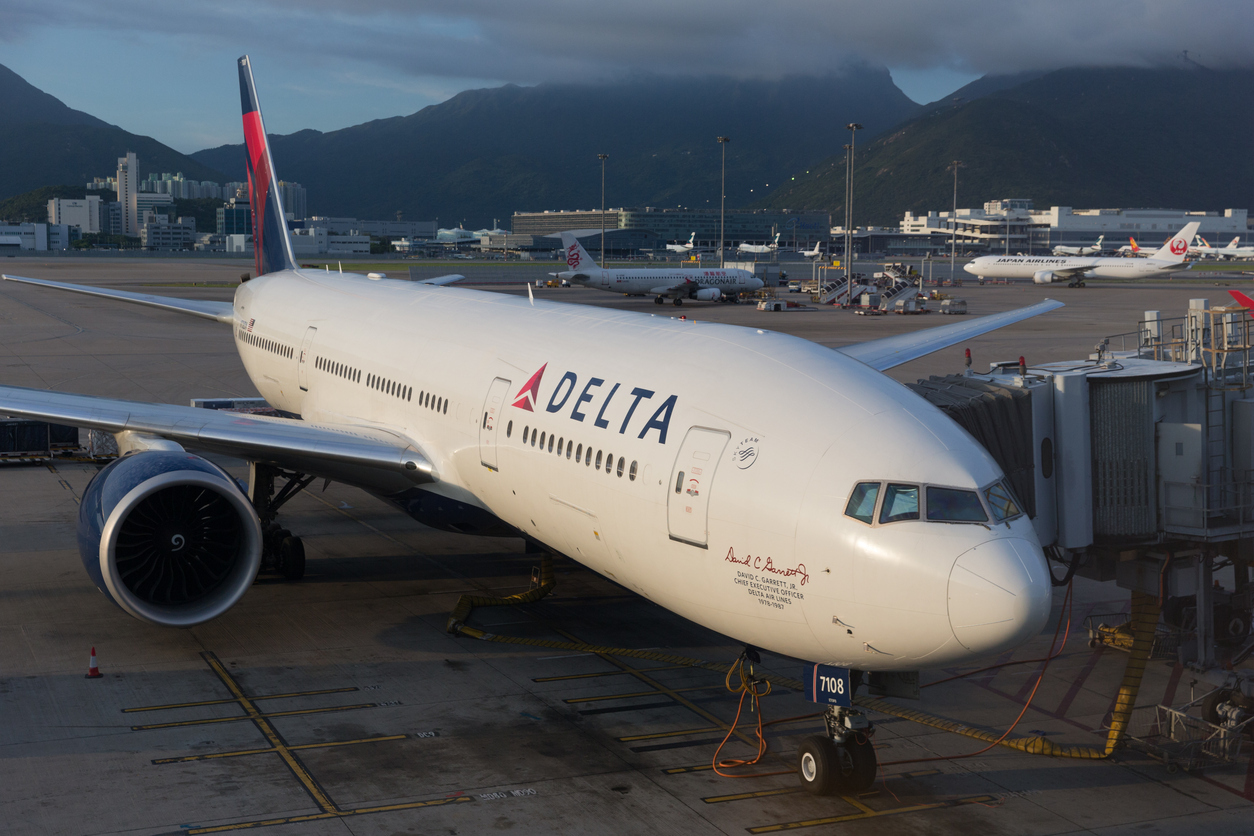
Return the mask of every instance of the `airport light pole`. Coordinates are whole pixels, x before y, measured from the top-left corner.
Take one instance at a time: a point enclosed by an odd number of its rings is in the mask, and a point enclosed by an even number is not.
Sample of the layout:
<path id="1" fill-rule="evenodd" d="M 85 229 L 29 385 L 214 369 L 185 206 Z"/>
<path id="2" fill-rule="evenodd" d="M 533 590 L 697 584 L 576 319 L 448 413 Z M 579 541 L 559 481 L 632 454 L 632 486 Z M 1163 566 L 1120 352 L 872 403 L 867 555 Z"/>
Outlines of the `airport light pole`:
<path id="1" fill-rule="evenodd" d="M 597 156 L 601 163 L 601 194 L 602 198 L 601 205 L 601 268 L 604 269 L 605 265 L 605 162 L 609 155 L 604 153 L 599 153 Z"/>
<path id="2" fill-rule="evenodd" d="M 721 145 L 722 153 L 721 193 L 720 208 L 720 269 L 725 268 L 725 171 L 726 145 L 731 139 L 725 136 L 719 136 L 716 141 Z"/>
<path id="3" fill-rule="evenodd" d="M 853 194 L 853 179 L 856 131 L 864 127 L 860 124 L 852 121 L 846 126 L 851 134 L 851 141 L 847 148 L 847 169 L 846 222 L 845 226 L 846 234 L 846 242 L 845 253 L 846 263 L 848 304 L 852 305 L 852 262 L 853 234 L 851 226 L 853 222 L 852 206 Z"/>
<path id="4" fill-rule="evenodd" d="M 958 170 L 965 166 L 961 161 L 955 160 L 949 165 L 953 172 L 954 177 L 953 196 L 953 203 L 951 215 L 951 222 L 952 226 L 951 237 L 951 283 L 955 280 L 956 239 L 957 220 L 956 213 L 956 201 L 958 177 Z"/>

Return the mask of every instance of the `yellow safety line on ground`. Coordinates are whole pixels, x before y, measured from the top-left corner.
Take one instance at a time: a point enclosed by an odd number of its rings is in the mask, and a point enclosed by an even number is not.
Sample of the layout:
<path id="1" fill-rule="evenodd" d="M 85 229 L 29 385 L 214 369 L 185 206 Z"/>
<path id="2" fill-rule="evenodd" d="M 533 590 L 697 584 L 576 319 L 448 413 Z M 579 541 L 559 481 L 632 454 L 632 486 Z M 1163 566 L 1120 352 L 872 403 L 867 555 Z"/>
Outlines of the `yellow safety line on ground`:
<path id="1" fill-rule="evenodd" d="M 722 731 L 726 731 L 726 725 L 719 727 L 708 727 L 692 729 L 627 736 L 616 738 L 620 742 L 629 742 L 676 737 Z"/>
<path id="2" fill-rule="evenodd" d="M 247 713 L 244 715 L 227 717 L 180 721 L 132 726 L 131 730 L 137 731 L 212 724 L 250 720 L 254 719 L 252 714 Z M 264 718 L 271 718 L 324 713 L 329 713 L 375 707 L 379 707 L 377 703 L 360 704 L 304 709 L 265 713 L 257 712 L 257 717 Z M 246 713 L 249 706 L 244 706 Z"/>
<path id="3" fill-rule="evenodd" d="M 332 811 L 315 814 L 301 815 L 205 827 L 189 828 L 181 832 L 194 835 L 216 833 L 294 823 L 299 823 L 348 817 L 375 813 L 399 811 L 452 804 L 470 802 L 474 799 L 469 796 L 456 796 L 458 797 L 436 799 L 371 807 L 365 807 L 342 811 Z"/>
<path id="4" fill-rule="evenodd" d="M 603 671 L 590 673 L 534 678 L 531 680 L 536 683 L 543 683 L 584 679 L 623 675 L 626 671 L 616 670 L 614 671 Z M 691 666 L 677 664 L 640 669 L 648 672 L 687 668 Z"/>
<path id="5" fill-rule="evenodd" d="M 794 787 L 782 788 L 720 796 L 707 797 L 700 799 L 705 803 L 710 804 L 721 803 L 798 793 L 803 790 L 799 785 Z"/>
<path id="6" fill-rule="evenodd" d="M 976 803 L 988 803 L 994 801 L 996 797 L 989 795 L 982 795 L 951 801 L 923 804 L 881 811 L 873 811 L 837 816 L 747 828 L 748 833 L 754 834 L 775 832 L 816 826 L 877 818 L 946 807 L 953 807 Z"/>
<path id="7" fill-rule="evenodd" d="M 604 695 L 564 699 L 563 702 L 570 704 L 586 703 L 611 700 L 658 696 L 657 691 L 646 691 L 622 694 Z M 721 683 L 712 685 L 700 686 L 673 689 L 675 693 L 721 689 Z"/>
<path id="8" fill-rule="evenodd" d="M 131 713 L 213 705 L 236 703 L 237 699 L 228 698 L 212 700 L 121 709 L 122 713 Z M 361 690 L 357 687 L 345 687 L 341 688 L 327 689 L 258 696 L 250 698 L 255 702 L 257 701 L 351 692 Z"/>
<path id="9" fill-rule="evenodd" d="M 309 794 L 324 812 L 337 812 L 337 808 L 317 781 L 300 760 L 290 749 L 282 736 L 266 716 L 253 704 L 214 653 L 205 651 L 200 654 L 234 697 L 238 700 L 248 716 Z"/>
<path id="10" fill-rule="evenodd" d="M 209 760 L 273 753 L 277 751 L 272 748 L 261 748 L 257 749 L 242 750 L 209 754 L 157 759 L 150 761 L 155 765 Z M 302 750 L 327 748 L 368 743 L 406 739 L 408 735 L 400 734 L 343 741 L 294 745 L 287 747 L 291 750 Z"/>

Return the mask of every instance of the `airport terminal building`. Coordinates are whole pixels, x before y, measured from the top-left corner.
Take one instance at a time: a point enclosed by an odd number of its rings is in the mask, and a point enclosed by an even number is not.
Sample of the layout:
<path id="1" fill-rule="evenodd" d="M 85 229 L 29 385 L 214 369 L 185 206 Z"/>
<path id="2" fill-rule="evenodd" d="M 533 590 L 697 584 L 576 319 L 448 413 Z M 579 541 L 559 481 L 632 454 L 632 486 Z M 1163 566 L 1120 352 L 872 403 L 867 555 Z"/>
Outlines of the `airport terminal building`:
<path id="1" fill-rule="evenodd" d="M 720 213 L 716 211 L 644 207 L 637 209 L 615 209 L 604 212 L 604 227 L 608 230 L 630 230 L 639 234 L 639 240 L 655 239 L 658 248 L 668 243 L 687 242 L 694 233 L 697 247 L 717 248 L 720 238 Z M 827 213 L 730 212 L 725 213 L 723 239 L 726 246 L 735 248 L 742 243 L 769 244 L 778 232 L 781 247 L 804 246 L 808 248 L 830 237 L 831 219 Z M 512 232 L 516 235 L 543 236 L 569 230 L 601 229 L 603 215 L 599 210 L 577 211 L 518 212 L 513 215 Z"/>
<path id="2" fill-rule="evenodd" d="M 1221 212 L 1188 211 L 1168 209 L 1075 209 L 1065 206 L 1053 206 L 1046 210 L 1035 210 L 1030 199 L 1002 199 L 985 203 L 983 209 L 958 209 L 956 213 L 931 211 L 925 215 L 906 212 L 900 229 L 904 233 L 942 232 L 946 235 L 955 234 L 960 252 L 1023 253 L 1043 252 L 1059 245 L 1074 246 L 1091 245 L 1100 236 L 1105 235 L 1104 246 L 1113 250 L 1127 243 L 1133 236 L 1141 246 L 1157 247 L 1188 222 L 1200 221 L 1199 235 L 1226 242 L 1239 235 L 1244 243 L 1248 237 L 1248 209 L 1227 209 Z"/>

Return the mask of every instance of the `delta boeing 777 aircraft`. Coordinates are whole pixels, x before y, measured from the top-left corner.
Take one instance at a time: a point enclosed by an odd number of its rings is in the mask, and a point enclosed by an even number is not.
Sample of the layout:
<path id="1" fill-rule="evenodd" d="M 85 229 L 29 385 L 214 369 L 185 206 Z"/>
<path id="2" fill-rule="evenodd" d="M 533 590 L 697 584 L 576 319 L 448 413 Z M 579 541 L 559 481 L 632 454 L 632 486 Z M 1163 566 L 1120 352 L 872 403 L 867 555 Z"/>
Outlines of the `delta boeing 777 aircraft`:
<path id="1" fill-rule="evenodd" d="M 1016 311 L 833 350 L 770 331 L 528 299 L 493 293 L 296 268 L 248 57 L 238 62 L 258 276 L 238 287 L 232 303 L 195 301 L 8 276 L 8 280 L 105 297 L 215 320 L 230 328 L 242 362 L 260 394 L 286 417 L 265 418 L 16 387 L 0 387 L 0 411 L 115 433 L 123 455 L 95 476 L 80 504 L 79 541 L 83 563 L 100 590 L 126 613 L 155 625 L 190 626 L 221 615 L 248 591 L 265 556 L 293 576 L 303 565 L 303 548 L 274 523 L 279 505 L 314 478 L 332 478 L 386 498 L 419 521 L 445 530 L 522 536 L 581 563 L 688 619 L 760 649 L 858 671 L 905 671 L 959 664 L 1016 647 L 1041 631 L 1051 608 L 1051 581 L 1042 547 L 990 454 L 944 414 L 881 371 L 1061 305 L 1050 300 Z M 867 719 L 851 708 L 831 708 L 827 732 L 803 745 L 799 769 L 803 785 L 816 792 L 851 791 L 875 776 Z M 187 450 L 233 455 L 251 463 L 247 493 L 219 467 Z M 884 444 L 849 443 L 871 430 Z"/>

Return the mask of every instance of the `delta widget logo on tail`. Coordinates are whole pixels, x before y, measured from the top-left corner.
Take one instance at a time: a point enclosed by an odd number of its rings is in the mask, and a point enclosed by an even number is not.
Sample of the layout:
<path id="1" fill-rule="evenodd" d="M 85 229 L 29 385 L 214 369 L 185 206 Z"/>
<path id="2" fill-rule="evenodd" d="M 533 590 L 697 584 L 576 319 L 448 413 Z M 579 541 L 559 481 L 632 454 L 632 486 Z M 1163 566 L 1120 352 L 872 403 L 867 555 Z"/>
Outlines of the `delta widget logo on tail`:
<path id="1" fill-rule="evenodd" d="M 544 372 L 547 367 L 547 362 L 537 371 L 517 393 L 513 406 L 528 411 L 533 411 L 538 398 L 538 390 Z"/>

